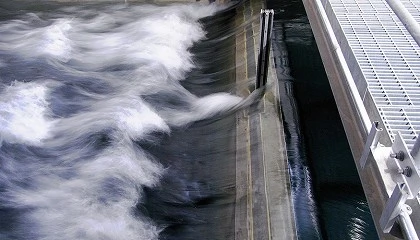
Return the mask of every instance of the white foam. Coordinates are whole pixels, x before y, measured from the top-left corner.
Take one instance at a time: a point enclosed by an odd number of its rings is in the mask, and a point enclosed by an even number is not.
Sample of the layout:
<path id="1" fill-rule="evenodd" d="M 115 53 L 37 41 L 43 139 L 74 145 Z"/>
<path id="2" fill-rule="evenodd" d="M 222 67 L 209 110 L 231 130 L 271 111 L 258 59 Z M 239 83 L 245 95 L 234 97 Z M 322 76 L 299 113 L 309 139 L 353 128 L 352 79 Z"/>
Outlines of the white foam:
<path id="1" fill-rule="evenodd" d="M 138 139 L 155 130 L 161 132 L 169 132 L 169 127 L 160 116 L 159 116 L 144 104 L 139 103 L 137 108 L 124 108 L 119 111 L 115 113 L 117 127 L 123 132 L 127 133 L 131 139 Z"/>
<path id="2" fill-rule="evenodd" d="M 87 134 L 100 132 L 103 130 L 113 130 L 112 135 L 115 140 L 125 137 L 135 140 L 144 138 L 154 131 L 159 132 L 170 132 L 169 127 L 163 119 L 138 97 L 122 96 L 115 97 L 101 100 L 91 106 L 88 111 L 84 111 L 67 118 L 58 120 L 52 134 L 61 137 L 48 140 L 48 146 L 57 146 L 71 142 L 77 141 L 77 138 Z"/>
<path id="3" fill-rule="evenodd" d="M 45 28 L 45 32 L 43 42 L 39 47 L 39 51 L 53 56 L 62 61 L 67 61 L 69 60 L 72 48 L 71 47 L 71 41 L 67 38 L 68 33 L 71 28 L 70 20 L 57 20 L 54 24 L 50 26 Z"/>
<path id="4" fill-rule="evenodd" d="M 21 143 L 37 145 L 41 144 L 42 140 L 46 139 L 49 135 L 49 131 L 54 126 L 54 121 L 47 116 L 49 112 L 47 99 L 47 95 L 49 90 L 46 84 L 28 82 L 30 83 L 14 82 L 13 85 L 6 87 L 0 95 L 0 138 L 1 140 L 13 143 Z"/>
<path id="5" fill-rule="evenodd" d="M 75 172 L 75 177 L 71 179 L 65 179 L 58 177 L 53 174 L 49 175 L 45 174 L 32 178 L 37 188 L 33 189 L 16 189 L 9 194 L 15 201 L 14 207 L 28 207 L 33 208 L 30 214 L 30 220 L 38 225 L 37 234 L 43 239 L 126 239 L 130 240 L 139 239 L 158 239 L 159 228 L 147 220 L 134 215 L 134 209 L 141 195 L 141 185 L 152 186 L 156 184 L 162 171 L 162 167 L 154 163 L 140 152 L 133 150 L 132 144 L 121 143 L 99 155 L 92 161 L 84 162 L 72 167 Z M 45 171 L 47 166 L 38 166 Z M 48 171 L 54 173 L 54 167 Z"/>
<path id="6" fill-rule="evenodd" d="M 170 125 L 177 126 L 182 126 L 187 125 L 193 122 L 205 119 L 210 118 L 218 114 L 231 111 L 238 109 L 242 106 L 248 104 L 245 100 L 240 97 L 226 93 L 216 93 L 200 98 L 196 98 L 191 101 L 192 105 L 188 111 L 183 111 L 171 112 L 167 114 L 165 118 Z"/>
<path id="7" fill-rule="evenodd" d="M 170 126 L 181 126 L 237 108 L 243 103 L 241 98 L 225 93 L 220 93 L 198 98 L 181 86 L 179 82 L 194 66 L 189 50 L 195 42 L 205 38 L 205 34 L 197 20 L 212 14 L 220 8 L 214 4 L 207 6 L 194 4 L 161 7 L 148 5 L 144 6 L 114 6 L 98 11 L 75 7 L 64 10 L 72 14 L 55 13 L 53 18 L 47 21 L 42 20 L 45 15 L 31 16 L 31 20 L 16 20 L 0 25 L 0 52 L 23 57 L 31 64 L 39 59 L 50 64 L 53 74 L 59 72 L 53 81 L 60 82 L 60 86 L 71 85 L 71 92 L 78 91 L 81 108 L 65 117 L 53 120 L 49 117 L 52 86 L 43 82 L 17 82 L 3 90 L 0 96 L 0 135 L 3 141 L 40 146 L 37 151 L 49 153 L 41 157 L 31 153 L 23 163 L 12 156 L 4 156 L 4 163 L 8 170 L 0 169 L 0 180 L 5 181 L 5 189 L 0 198 L 0 203 L 6 203 L 13 208 L 31 209 L 28 214 L 20 218 L 23 225 L 34 227 L 25 234 L 36 239 L 50 240 L 97 239 L 157 239 L 161 229 L 141 215 L 134 215 L 133 210 L 143 194 L 141 189 L 145 186 L 152 187 L 158 184 L 164 169 L 142 150 L 134 141 L 146 139 L 154 132 L 170 133 Z M 161 92 L 179 98 L 181 107 L 153 106 L 145 102 L 145 96 Z M 110 88 L 104 93 L 93 91 L 90 85 L 84 89 L 78 89 L 97 80 L 94 86 Z M 98 133 L 106 135 L 106 143 L 102 144 L 100 137 L 95 138 Z M 61 99 L 60 104 L 73 104 L 70 99 Z M 42 27 L 34 27 L 32 21 L 42 21 Z M 120 71 L 104 70 L 115 67 L 128 68 Z M 0 69 L 10 64 L 5 61 L 0 64 Z M 68 94 L 64 88 L 56 94 Z M 19 180 L 9 182 L 8 177 Z M 31 169 L 23 172 L 19 169 Z M 99 148 L 94 141 L 99 141 Z M 14 184 L 20 181 L 24 184 Z"/>

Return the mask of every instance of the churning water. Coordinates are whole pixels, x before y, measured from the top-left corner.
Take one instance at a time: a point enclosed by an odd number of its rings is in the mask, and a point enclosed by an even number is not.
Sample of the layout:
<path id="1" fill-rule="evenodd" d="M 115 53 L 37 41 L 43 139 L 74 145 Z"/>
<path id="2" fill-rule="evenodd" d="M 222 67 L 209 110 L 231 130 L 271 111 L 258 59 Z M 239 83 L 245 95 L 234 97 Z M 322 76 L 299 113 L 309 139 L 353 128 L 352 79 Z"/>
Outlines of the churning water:
<path id="1" fill-rule="evenodd" d="M 229 54 L 219 49 L 221 44 L 231 44 L 231 38 L 217 36 L 225 27 L 226 23 L 210 37 L 202 26 L 215 27 L 211 16 L 221 11 L 220 22 L 229 15 L 228 10 L 214 4 L 206 5 L 195 4 L 162 6 L 148 5 L 52 5 L 9 6 L 5 0 L 0 6 L 0 239 L 125 239 L 201 239 L 200 226 L 207 225 L 209 239 L 224 239 L 233 231 L 229 197 L 234 190 L 234 164 L 220 169 L 219 164 L 233 157 L 232 153 L 222 153 L 232 146 L 235 120 L 229 113 L 251 103 L 252 99 L 243 99 L 228 92 L 232 85 L 217 82 L 217 78 L 229 78 L 229 66 L 222 62 L 219 71 L 217 67 L 218 56 L 226 58 Z M 212 82 L 216 90 L 227 92 L 214 93 L 199 87 Z M 199 52 L 207 54 L 207 61 L 200 61 Z M 208 177 L 210 170 L 216 171 L 220 176 Z M 213 59 L 208 59 L 208 53 L 213 53 Z M 211 203 L 218 206 L 213 208 L 207 207 Z M 217 214 L 224 210 L 223 218 Z M 217 182 L 205 182 L 206 178 Z M 187 209 L 195 209 L 197 213 L 193 213 Z M 218 227 L 211 231 L 208 226 Z"/>

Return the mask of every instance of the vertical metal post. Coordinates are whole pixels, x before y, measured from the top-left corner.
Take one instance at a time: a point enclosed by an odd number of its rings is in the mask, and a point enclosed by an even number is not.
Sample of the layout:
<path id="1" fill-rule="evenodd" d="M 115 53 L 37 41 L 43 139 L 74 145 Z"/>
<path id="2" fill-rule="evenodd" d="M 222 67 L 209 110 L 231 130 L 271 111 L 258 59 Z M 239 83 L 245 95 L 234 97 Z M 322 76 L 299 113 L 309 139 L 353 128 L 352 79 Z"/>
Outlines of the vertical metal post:
<path id="1" fill-rule="evenodd" d="M 273 22 L 274 14 L 274 10 L 261 10 L 260 17 L 260 42 L 258 59 L 257 68 L 256 85 L 256 89 L 257 89 L 265 85 L 267 81 L 268 68 L 269 64 L 269 58 L 271 39 Z"/>
<path id="2" fill-rule="evenodd" d="M 416 141 L 412 148 L 410 153 L 412 157 L 416 159 L 420 149 L 420 134 L 419 134 L 416 139 Z M 419 164 L 419 162 L 416 163 Z"/>
<path id="3" fill-rule="evenodd" d="M 361 168 L 364 169 L 365 166 L 367 162 L 369 154 L 372 150 L 372 148 L 374 148 L 378 145 L 379 137 L 379 132 L 383 131 L 382 130 L 382 128 L 378 128 L 379 126 L 379 122 L 375 121 L 376 122 L 373 122 L 371 129 L 367 137 L 367 138 L 362 155 L 360 159 Z"/>

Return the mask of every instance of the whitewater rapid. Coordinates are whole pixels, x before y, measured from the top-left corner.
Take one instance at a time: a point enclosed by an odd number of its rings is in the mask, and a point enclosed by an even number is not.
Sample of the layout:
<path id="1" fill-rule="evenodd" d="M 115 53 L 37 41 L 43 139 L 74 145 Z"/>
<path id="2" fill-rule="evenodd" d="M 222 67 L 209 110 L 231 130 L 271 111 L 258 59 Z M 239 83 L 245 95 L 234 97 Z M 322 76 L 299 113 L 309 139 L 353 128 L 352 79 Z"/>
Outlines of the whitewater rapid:
<path id="1" fill-rule="evenodd" d="M 134 211 L 135 206 L 142 201 L 144 187 L 151 188 L 160 184 L 160 180 L 167 170 L 137 142 L 147 142 L 152 144 L 157 141 L 157 135 L 170 135 L 173 128 L 186 127 L 196 121 L 205 119 L 224 112 L 232 111 L 249 103 L 240 97 L 224 92 L 199 97 L 186 90 L 181 84 L 188 72 L 197 67 L 190 50 L 193 45 L 207 37 L 198 19 L 212 15 L 224 8 L 215 4 L 185 4 L 164 6 L 144 5 L 113 5 L 71 6 L 56 8 L 52 11 L 21 11 L 0 21 L 0 213 L 3 217 L 0 223 L 0 239 L 42 239 L 46 240 L 67 239 L 158 239 L 160 233 L 165 227 Z M 149 95 L 162 101 L 146 101 Z"/>

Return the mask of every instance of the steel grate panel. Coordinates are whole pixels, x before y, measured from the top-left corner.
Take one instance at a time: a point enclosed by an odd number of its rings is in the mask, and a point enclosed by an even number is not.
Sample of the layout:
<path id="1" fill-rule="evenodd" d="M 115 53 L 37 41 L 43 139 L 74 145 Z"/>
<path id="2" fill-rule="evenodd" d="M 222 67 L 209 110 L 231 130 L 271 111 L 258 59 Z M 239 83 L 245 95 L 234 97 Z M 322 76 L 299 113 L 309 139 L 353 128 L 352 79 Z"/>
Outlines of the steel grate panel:
<path id="1" fill-rule="evenodd" d="M 334 30 L 343 32 L 351 52 L 354 56 L 365 80 L 371 95 L 388 133 L 392 141 L 396 133 L 400 131 L 407 145 L 411 148 L 420 132 L 420 48 L 401 22 L 389 7 L 385 0 L 367 0 L 363 1 L 351 0 L 329 0 L 330 7 L 338 23 Z M 420 22 L 420 0 L 401 0 L 403 4 L 418 22 Z"/>

